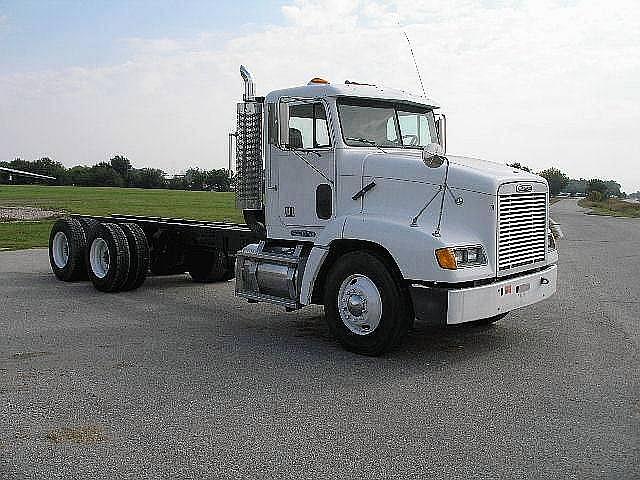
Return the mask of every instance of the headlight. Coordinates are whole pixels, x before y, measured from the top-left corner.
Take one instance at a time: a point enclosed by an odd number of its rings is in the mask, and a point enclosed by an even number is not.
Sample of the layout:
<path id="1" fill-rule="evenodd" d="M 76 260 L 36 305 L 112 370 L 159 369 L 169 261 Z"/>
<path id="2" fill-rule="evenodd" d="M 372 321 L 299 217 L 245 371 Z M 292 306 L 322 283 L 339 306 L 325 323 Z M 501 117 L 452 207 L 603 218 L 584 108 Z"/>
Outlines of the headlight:
<path id="1" fill-rule="evenodd" d="M 550 229 L 548 235 L 548 240 L 549 250 L 557 250 L 557 248 L 555 238 Z"/>
<path id="2" fill-rule="evenodd" d="M 437 249 L 435 252 L 436 257 L 441 268 L 445 269 L 454 270 L 460 268 L 473 267 L 487 264 L 487 258 L 483 247 L 479 246 L 472 246 L 468 247 L 454 247 Z"/>

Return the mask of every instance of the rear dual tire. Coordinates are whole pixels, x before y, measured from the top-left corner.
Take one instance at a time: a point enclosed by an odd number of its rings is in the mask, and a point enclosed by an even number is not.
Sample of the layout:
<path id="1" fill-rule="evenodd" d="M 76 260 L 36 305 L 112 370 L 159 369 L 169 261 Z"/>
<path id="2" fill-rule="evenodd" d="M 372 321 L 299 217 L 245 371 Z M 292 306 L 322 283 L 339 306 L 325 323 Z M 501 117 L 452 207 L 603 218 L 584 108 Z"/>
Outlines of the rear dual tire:
<path id="1" fill-rule="evenodd" d="M 59 280 L 68 282 L 86 279 L 86 269 L 85 265 L 84 254 L 86 247 L 86 236 L 81 224 L 78 220 L 71 218 L 63 218 L 56 221 L 52 228 L 49 239 L 49 252 L 50 264 L 53 272 Z"/>
<path id="2" fill-rule="evenodd" d="M 146 279 L 147 274 L 149 270 L 150 260 L 150 252 L 145 233 L 139 225 L 135 224 L 122 224 L 121 227 L 127 239 L 130 253 L 130 263 L 128 275 L 126 280 L 121 288 L 121 291 L 130 291 L 138 288 L 143 284 Z"/>
<path id="3" fill-rule="evenodd" d="M 87 242 L 86 257 L 86 263 L 89 277 L 96 289 L 105 292 L 129 291 L 137 288 L 145 281 L 149 265 L 149 250 L 144 232 L 137 224 L 117 224 L 103 223 L 93 226 Z"/>
<path id="4" fill-rule="evenodd" d="M 127 239 L 121 227 L 117 224 L 101 223 L 93 229 L 87 241 L 86 262 L 89 278 L 97 290 L 104 292 L 118 292 L 126 282 L 130 265 L 130 251 Z"/>

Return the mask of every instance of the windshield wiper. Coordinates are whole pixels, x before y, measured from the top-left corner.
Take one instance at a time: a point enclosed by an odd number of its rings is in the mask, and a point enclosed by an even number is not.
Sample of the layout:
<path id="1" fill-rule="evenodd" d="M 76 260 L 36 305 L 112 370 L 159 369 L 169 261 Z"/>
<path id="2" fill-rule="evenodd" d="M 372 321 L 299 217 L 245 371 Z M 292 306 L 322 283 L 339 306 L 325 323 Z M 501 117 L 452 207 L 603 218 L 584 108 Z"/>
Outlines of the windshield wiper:
<path id="1" fill-rule="evenodd" d="M 377 148 L 381 151 L 386 154 L 387 152 L 379 145 L 375 142 L 371 140 L 363 138 L 349 137 L 345 137 L 345 140 L 351 141 L 355 141 L 359 142 L 376 147 Z"/>

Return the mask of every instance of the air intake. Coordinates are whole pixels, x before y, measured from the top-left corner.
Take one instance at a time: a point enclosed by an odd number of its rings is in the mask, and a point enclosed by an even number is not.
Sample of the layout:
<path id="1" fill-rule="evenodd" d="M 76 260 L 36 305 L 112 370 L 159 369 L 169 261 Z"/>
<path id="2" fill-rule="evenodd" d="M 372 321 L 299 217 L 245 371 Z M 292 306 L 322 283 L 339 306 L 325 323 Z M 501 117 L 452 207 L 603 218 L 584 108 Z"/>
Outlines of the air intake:
<path id="1" fill-rule="evenodd" d="M 498 260 L 499 274 L 506 274 L 516 269 L 521 270 L 532 268 L 545 261 L 547 230 L 547 193 L 543 191 L 520 193 L 512 192 L 498 194 L 499 207 L 498 214 Z"/>

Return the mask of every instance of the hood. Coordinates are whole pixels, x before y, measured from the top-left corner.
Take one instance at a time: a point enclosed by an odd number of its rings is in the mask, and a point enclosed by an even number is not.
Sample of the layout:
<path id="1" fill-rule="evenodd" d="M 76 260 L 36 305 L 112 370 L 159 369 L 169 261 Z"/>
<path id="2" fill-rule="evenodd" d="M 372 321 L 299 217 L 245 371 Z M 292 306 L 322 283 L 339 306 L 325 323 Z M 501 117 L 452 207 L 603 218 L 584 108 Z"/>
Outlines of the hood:
<path id="1" fill-rule="evenodd" d="M 448 178 L 449 187 L 489 194 L 495 194 L 499 186 L 504 183 L 517 182 L 541 182 L 546 184 L 546 180 L 542 177 L 499 163 L 461 156 L 447 155 L 450 163 Z M 446 163 L 437 168 L 429 168 L 422 162 L 422 152 L 418 150 L 404 151 L 400 153 L 372 154 L 365 159 L 364 176 L 383 178 L 390 178 L 409 181 L 416 181 L 434 184 L 439 184 L 443 182 L 446 169 Z"/>

